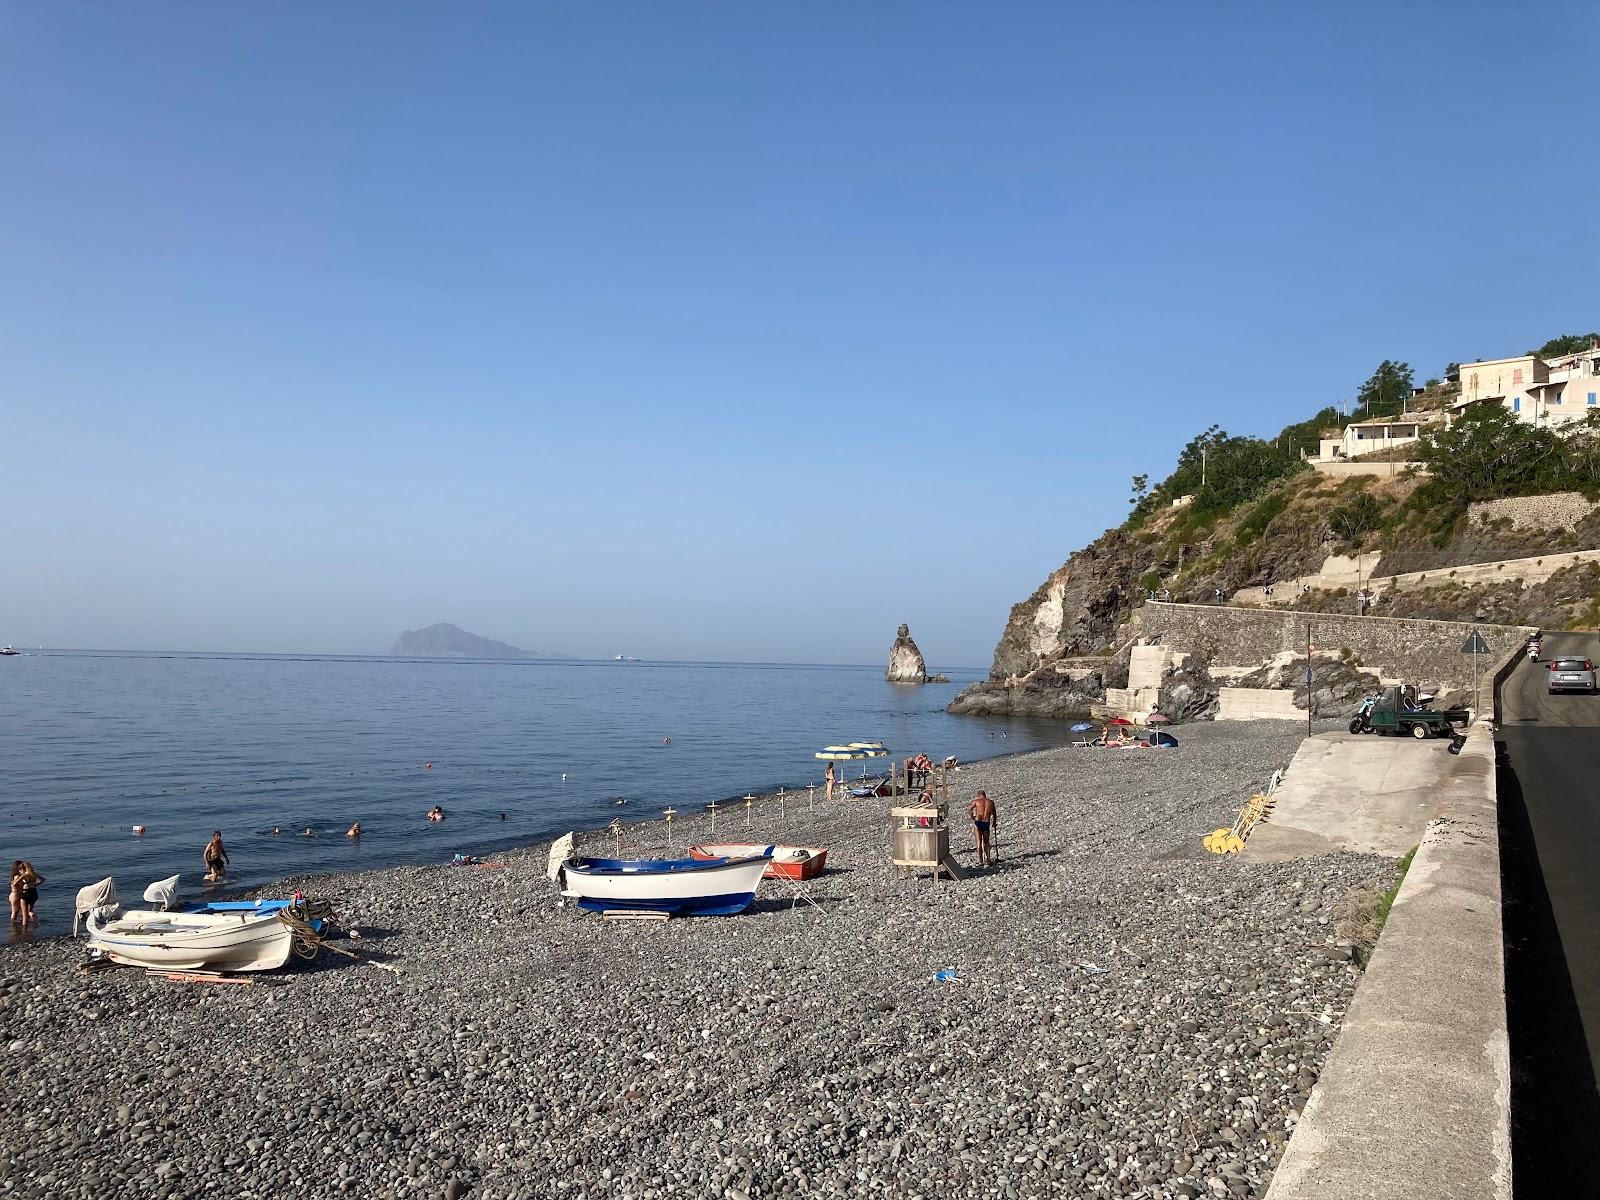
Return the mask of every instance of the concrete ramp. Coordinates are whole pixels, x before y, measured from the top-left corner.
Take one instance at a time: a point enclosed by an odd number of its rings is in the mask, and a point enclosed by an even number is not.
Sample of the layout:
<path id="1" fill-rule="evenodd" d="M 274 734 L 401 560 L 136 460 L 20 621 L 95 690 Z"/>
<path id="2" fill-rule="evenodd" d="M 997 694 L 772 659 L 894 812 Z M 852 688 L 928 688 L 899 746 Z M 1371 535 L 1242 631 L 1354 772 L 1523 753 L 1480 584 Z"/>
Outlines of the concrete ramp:
<path id="1" fill-rule="evenodd" d="M 1449 740 L 1340 733 L 1318 734 L 1304 739 L 1279 788 L 1271 817 L 1253 830 L 1242 856 L 1255 861 L 1281 861 L 1342 851 L 1399 857 L 1420 843 L 1427 822 L 1438 813 L 1442 783 L 1460 762 L 1448 753 Z"/>

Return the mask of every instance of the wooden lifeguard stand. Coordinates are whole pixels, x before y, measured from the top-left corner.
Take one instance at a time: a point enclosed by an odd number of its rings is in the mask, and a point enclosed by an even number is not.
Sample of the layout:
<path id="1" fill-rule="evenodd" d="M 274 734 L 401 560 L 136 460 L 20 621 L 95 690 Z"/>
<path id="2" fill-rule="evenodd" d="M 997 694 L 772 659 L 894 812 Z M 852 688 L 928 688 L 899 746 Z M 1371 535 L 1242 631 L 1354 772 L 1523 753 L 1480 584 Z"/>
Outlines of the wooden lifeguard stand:
<path id="1" fill-rule="evenodd" d="M 950 852 L 950 834 L 947 821 L 948 803 L 948 773 L 946 767 L 935 767 L 931 789 L 935 798 L 932 802 L 910 798 L 908 785 L 903 803 L 893 803 L 891 809 L 891 848 L 893 865 L 911 872 L 930 871 L 936 885 L 943 873 L 958 881 L 966 876 Z M 893 770 L 892 794 L 897 801 L 900 796 L 900 769 L 897 763 Z"/>

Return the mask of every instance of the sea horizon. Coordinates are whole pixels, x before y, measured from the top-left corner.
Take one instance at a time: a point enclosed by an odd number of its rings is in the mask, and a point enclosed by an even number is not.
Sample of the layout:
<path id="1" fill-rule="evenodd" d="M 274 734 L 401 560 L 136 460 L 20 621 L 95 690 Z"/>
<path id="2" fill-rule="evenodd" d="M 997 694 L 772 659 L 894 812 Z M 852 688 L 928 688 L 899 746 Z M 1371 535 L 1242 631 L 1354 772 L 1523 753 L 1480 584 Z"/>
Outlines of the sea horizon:
<path id="1" fill-rule="evenodd" d="M 448 655 L 396 655 L 384 652 L 352 652 L 162 649 L 136 649 L 113 647 L 31 647 L 10 643 L 21 655 L 68 655 L 266 659 L 319 659 L 360 661 L 381 660 L 519 665 L 593 664 L 631 666 L 704 666 L 865 669 L 884 670 L 884 664 L 770 659 L 664 659 L 637 657 L 619 661 L 614 658 L 558 654 L 517 657 L 487 657 Z M 975 665 L 940 665 L 936 671 L 987 674 L 989 668 Z M 935 667 L 930 664 L 929 673 L 936 673 Z"/>
<path id="2" fill-rule="evenodd" d="M 68 926 L 73 891 L 111 875 L 129 895 L 153 880 L 179 872 L 192 895 L 201 874 L 200 846 L 220 828 L 233 859 L 224 888 L 236 891 L 295 875 L 446 862 L 458 853 L 480 856 L 623 819 L 628 824 L 741 796 L 821 784 L 824 765 L 814 752 L 840 741 L 883 741 L 895 759 L 919 752 L 968 761 L 1063 744 L 1066 722 L 950 715 L 944 707 L 979 670 L 949 670 L 951 684 L 896 686 L 867 664 L 673 663 L 172 651 L 45 650 L 0 667 L 0 774 L 11 857 L 33 861 L 48 881 L 40 908 L 45 933 Z M 442 824 L 422 819 L 436 803 L 449 813 Z M 477 670 L 484 665 L 538 670 Z M 344 835 L 359 820 L 362 837 Z"/>

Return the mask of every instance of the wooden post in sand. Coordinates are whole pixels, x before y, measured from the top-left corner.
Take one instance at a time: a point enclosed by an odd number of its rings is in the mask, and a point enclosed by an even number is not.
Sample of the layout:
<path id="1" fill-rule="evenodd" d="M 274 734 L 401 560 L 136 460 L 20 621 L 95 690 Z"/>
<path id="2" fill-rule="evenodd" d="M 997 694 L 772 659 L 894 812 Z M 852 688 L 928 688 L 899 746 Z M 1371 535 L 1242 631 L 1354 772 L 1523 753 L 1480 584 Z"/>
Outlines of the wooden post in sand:
<path id="1" fill-rule="evenodd" d="M 753 794 L 748 794 L 744 797 L 747 813 L 747 829 L 752 828 L 752 810 L 754 799 Z"/>
<path id="2" fill-rule="evenodd" d="M 808 813 L 814 804 L 814 799 L 816 787 L 815 783 L 807 784 L 808 797 L 807 806 Z"/>

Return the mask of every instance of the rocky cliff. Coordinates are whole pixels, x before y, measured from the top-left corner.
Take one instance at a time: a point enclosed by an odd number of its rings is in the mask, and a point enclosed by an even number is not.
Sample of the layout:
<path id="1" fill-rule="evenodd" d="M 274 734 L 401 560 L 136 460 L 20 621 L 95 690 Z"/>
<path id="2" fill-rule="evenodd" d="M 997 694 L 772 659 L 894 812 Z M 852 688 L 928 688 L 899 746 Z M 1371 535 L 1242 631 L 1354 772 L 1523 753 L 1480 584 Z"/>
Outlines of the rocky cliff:
<path id="1" fill-rule="evenodd" d="M 403 632 L 394 644 L 390 654 L 407 657 L 433 657 L 515 659 L 548 656 L 524 651 L 508 644 L 469 633 L 450 623 L 437 623 L 423 629 Z"/>
<path id="2" fill-rule="evenodd" d="M 1067 656 L 1092 654 L 1109 650 L 1118 625 L 1142 596 L 1138 580 L 1154 558 L 1150 551 L 1121 530 L 1111 530 L 1082 550 L 1071 555 L 1031 596 L 1013 607 L 994 653 L 990 674 L 992 681 L 1027 674 L 1043 662 Z"/>
<path id="3" fill-rule="evenodd" d="M 895 683 L 922 684 L 928 681 L 925 661 L 919 649 L 909 633 L 908 625 L 902 624 L 898 627 L 896 639 L 891 647 L 885 675 L 886 680 Z"/>

